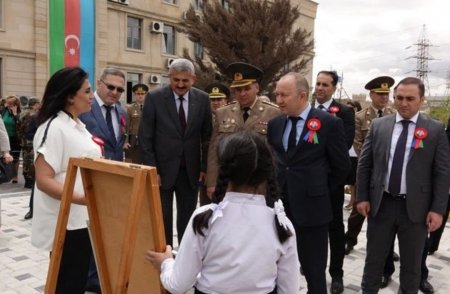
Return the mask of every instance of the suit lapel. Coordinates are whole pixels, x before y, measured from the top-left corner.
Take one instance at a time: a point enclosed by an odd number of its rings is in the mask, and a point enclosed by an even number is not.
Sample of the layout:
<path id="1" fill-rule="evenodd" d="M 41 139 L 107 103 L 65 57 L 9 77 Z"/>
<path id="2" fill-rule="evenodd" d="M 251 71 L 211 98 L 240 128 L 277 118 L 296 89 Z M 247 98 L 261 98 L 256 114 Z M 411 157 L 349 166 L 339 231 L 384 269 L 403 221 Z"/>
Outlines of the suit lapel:
<path id="1" fill-rule="evenodd" d="M 187 123 L 185 133 L 186 135 L 192 127 L 193 123 L 194 120 L 198 109 L 198 98 L 191 90 L 189 93 L 188 108 L 188 112 Z M 180 128 L 181 130 L 181 125 Z"/>
<path id="2" fill-rule="evenodd" d="M 108 128 L 106 124 L 106 121 L 103 115 L 101 108 L 98 103 L 96 99 L 93 99 L 92 113 L 96 122 L 97 122 L 102 132 L 105 136 L 103 137 L 108 138 L 109 136 L 109 132 Z"/>
<path id="3" fill-rule="evenodd" d="M 278 145 L 277 147 L 284 151 L 283 141 L 283 137 L 287 121 L 287 117 L 284 115 L 279 117 L 276 122 L 276 127 L 274 133 L 276 137 L 275 136 L 275 141 Z"/>
<path id="4" fill-rule="evenodd" d="M 172 119 L 174 123 L 174 124 L 181 135 L 181 128 L 178 114 L 176 105 L 173 94 L 170 88 L 171 87 L 167 87 L 167 90 L 165 95 L 164 96 L 165 103 L 170 119 Z"/>
<path id="5" fill-rule="evenodd" d="M 388 118 L 386 118 L 386 122 L 385 124 L 381 124 L 381 127 L 380 134 L 386 134 L 385 137 L 388 140 L 384 140 L 385 148 L 384 147 L 385 152 L 384 157 L 385 155 L 385 159 L 384 161 L 387 167 L 388 164 L 390 153 L 391 144 L 392 140 L 392 136 L 395 124 L 396 116 L 397 115 L 393 115 Z"/>
<path id="6" fill-rule="evenodd" d="M 417 122 L 415 129 L 420 128 L 422 128 L 427 129 L 428 123 L 425 118 L 425 117 L 420 114 L 419 114 Z M 407 146 L 407 148 L 411 148 L 410 150 L 409 156 L 408 157 L 408 161 L 411 160 L 411 159 L 415 153 L 416 149 L 410 147 L 412 146 Z M 413 142 L 414 140 L 414 133 L 413 135 Z M 426 140 L 427 139 L 423 140 L 426 141 Z M 414 131 L 415 133 L 415 130 Z"/>

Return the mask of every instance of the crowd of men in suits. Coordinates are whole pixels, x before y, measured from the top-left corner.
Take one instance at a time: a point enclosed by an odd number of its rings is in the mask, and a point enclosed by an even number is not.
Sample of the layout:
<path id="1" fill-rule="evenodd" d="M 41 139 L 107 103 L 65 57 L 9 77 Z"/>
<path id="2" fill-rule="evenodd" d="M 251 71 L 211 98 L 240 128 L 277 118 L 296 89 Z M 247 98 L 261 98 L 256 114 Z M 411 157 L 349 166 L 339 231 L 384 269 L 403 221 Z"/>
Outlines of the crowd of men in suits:
<path id="1" fill-rule="evenodd" d="M 139 84 L 132 87 L 137 100 L 125 111 L 118 101 L 124 90 L 125 76 L 115 69 L 105 69 L 98 81 L 92 110 L 82 117 L 89 131 L 105 141 L 105 158 L 123 161 L 125 148 L 128 160 L 136 163 L 155 166 L 158 173 L 166 242 L 172 246 L 173 201 L 175 196 L 177 212 L 176 223 L 179 242 L 197 204 L 199 188 L 203 187 L 202 205 L 213 197 L 219 163 L 216 151 L 222 138 L 243 130 L 251 130 L 266 138 L 273 151 L 277 167 L 278 181 L 288 216 L 293 223 L 297 234 L 297 247 L 302 271 L 307 281 L 308 293 L 327 293 L 326 274 L 328 250 L 330 245 L 329 273 L 332 279 L 330 293 L 344 292 L 343 271 L 344 256 L 352 250 L 364 218 L 368 218 L 368 233 L 367 254 L 362 283 L 363 293 L 377 293 L 380 287 L 386 286 L 392 273 L 382 272 L 396 235 L 399 241 L 401 266 L 399 293 L 417 293 L 418 289 L 432 293 L 432 287 L 424 288 L 422 270 L 427 233 L 440 228 L 447 208 L 450 173 L 450 151 L 443 124 L 419 112 L 424 99 L 424 85 L 418 78 L 405 78 L 394 87 L 394 105 L 396 113 L 388 106 L 390 89 L 395 84 L 391 77 L 378 77 L 366 84 L 373 104 L 356 114 L 353 109 L 332 99 L 339 78 L 334 71 L 321 71 L 317 76 L 313 94 L 314 102 L 309 99 L 310 87 L 306 79 L 299 73 L 287 73 L 277 82 L 275 92 L 277 105 L 258 98 L 259 85 L 263 72 L 255 66 L 241 62 L 229 64 L 227 71 L 234 100 L 230 101 L 230 91 L 225 85 L 218 83 L 212 84 L 203 91 L 193 87 L 196 80 L 194 65 L 188 60 L 179 58 L 169 66 L 169 85 L 149 91 L 147 85 Z M 359 157 L 356 200 L 346 234 L 343 217 L 344 186 L 351 167 L 348 150 L 353 146 Z"/>

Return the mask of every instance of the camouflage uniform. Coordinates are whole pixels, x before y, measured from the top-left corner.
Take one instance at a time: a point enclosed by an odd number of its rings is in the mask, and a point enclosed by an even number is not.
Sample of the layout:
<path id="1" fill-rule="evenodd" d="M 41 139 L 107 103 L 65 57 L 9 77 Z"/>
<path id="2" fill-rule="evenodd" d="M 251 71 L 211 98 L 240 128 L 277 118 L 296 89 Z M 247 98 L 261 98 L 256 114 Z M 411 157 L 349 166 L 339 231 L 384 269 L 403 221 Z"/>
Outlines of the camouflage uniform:
<path id="1" fill-rule="evenodd" d="M 35 178 L 34 161 L 33 142 L 32 138 L 31 140 L 27 139 L 27 128 L 30 123 L 33 114 L 31 109 L 25 109 L 25 111 L 22 111 L 20 115 L 17 127 L 17 133 L 20 144 L 22 149 L 23 167 L 23 174 L 25 181 L 25 188 L 32 188 Z"/>

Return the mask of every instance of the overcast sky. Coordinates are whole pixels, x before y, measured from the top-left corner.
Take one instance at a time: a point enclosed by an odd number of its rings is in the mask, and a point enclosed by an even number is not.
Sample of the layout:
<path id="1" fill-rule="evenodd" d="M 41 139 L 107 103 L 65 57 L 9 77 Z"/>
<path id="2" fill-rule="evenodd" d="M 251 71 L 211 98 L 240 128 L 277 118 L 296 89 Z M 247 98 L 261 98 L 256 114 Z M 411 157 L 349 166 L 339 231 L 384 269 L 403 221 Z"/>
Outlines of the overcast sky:
<path id="1" fill-rule="evenodd" d="M 450 69 L 450 0 L 379 0 L 375 1 L 361 0 L 313 0 L 319 4 L 315 24 L 315 55 L 313 71 L 313 84 L 318 70 L 336 70 L 343 78 L 343 87 L 350 97 L 352 94 L 367 93 L 363 86 L 371 79 L 380 75 L 391 75 L 397 82 L 402 78 L 408 76 L 416 76 L 416 70 L 417 59 L 408 57 L 417 56 L 417 48 L 416 44 L 422 35 L 423 25 L 426 25 L 426 37 L 433 46 L 429 47 L 430 57 L 435 59 L 428 62 L 429 70 L 428 77 L 431 96 L 449 94 L 446 90 L 448 77 Z"/>

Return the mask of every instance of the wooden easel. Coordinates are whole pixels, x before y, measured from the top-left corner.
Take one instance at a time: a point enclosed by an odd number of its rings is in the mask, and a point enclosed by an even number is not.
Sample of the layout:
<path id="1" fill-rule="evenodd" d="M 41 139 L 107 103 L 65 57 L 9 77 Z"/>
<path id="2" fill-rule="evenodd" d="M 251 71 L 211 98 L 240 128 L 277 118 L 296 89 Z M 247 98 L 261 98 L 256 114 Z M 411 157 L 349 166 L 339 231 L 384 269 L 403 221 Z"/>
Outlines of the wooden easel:
<path id="1" fill-rule="evenodd" d="M 102 290 L 103 294 L 130 294 L 139 293 L 156 294 L 165 293 L 159 279 L 159 272 L 148 262 L 144 258 L 144 253 L 148 250 L 165 251 L 165 241 L 158 182 L 155 168 L 101 159 L 81 158 L 71 158 L 69 162 L 56 229 L 46 286 L 45 293 L 50 294 L 55 293 L 58 275 L 73 191 L 78 167 L 80 169 L 83 182 L 89 215 L 91 240 L 95 256 Z"/>

